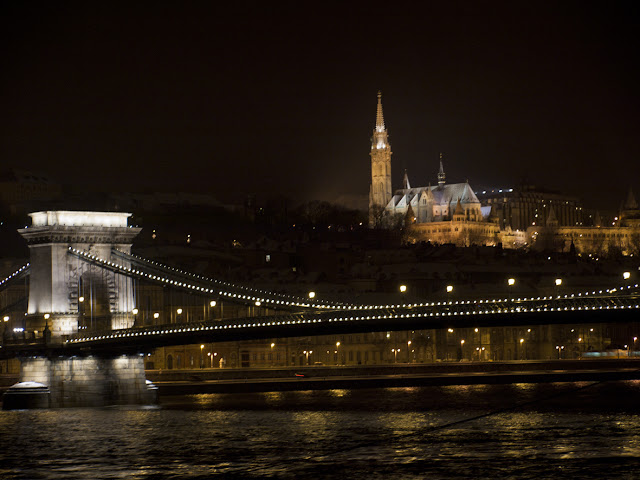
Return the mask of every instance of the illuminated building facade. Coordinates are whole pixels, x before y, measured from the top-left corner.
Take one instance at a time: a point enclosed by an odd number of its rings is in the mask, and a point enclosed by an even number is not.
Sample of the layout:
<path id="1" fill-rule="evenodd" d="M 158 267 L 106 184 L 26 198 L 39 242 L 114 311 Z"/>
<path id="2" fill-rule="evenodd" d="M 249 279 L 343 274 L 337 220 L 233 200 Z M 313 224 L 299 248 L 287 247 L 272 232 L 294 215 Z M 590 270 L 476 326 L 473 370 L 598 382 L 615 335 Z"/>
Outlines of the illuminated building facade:
<path id="1" fill-rule="evenodd" d="M 482 205 L 490 207 L 501 229 L 510 228 L 514 231 L 524 232 L 530 226 L 543 225 L 552 208 L 560 226 L 576 226 L 583 225 L 583 206 L 577 198 L 561 194 L 561 193 L 537 188 L 531 185 L 523 185 L 515 188 L 501 189 L 489 189 L 475 192 Z"/>
<path id="2" fill-rule="evenodd" d="M 474 244 L 495 245 L 498 240 L 499 229 L 497 225 L 488 221 L 491 207 L 483 207 L 468 182 L 447 185 L 441 154 L 437 185 L 412 188 L 406 172 L 403 181 L 403 187 L 392 194 L 391 185 L 391 150 L 384 122 L 380 91 L 379 91 L 375 126 L 371 147 L 371 182 L 369 200 L 369 212 L 370 226 L 393 227 L 402 223 L 407 227 L 409 242 L 428 241 L 434 243 L 452 243 L 462 246 Z"/>
<path id="3" fill-rule="evenodd" d="M 532 246 L 539 250 L 568 251 L 573 243 L 576 253 L 586 255 L 599 256 L 615 254 L 630 255 L 640 255 L 640 210 L 632 191 L 630 190 L 619 215 L 614 220 L 611 225 L 603 225 L 598 218 L 593 226 L 563 226 L 557 221 L 553 210 L 551 210 L 544 226 L 532 226 L 527 229 L 527 235 Z"/>

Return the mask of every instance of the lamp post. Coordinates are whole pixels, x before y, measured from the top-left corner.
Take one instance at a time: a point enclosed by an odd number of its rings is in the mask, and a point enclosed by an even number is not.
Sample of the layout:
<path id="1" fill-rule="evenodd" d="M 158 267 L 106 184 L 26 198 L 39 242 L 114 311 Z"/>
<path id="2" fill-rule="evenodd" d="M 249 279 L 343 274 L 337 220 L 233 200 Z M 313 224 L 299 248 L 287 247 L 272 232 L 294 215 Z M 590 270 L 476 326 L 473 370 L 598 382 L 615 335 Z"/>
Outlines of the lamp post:
<path id="1" fill-rule="evenodd" d="M 412 344 L 411 340 L 408 340 L 407 343 L 407 363 L 411 363 L 411 342 Z"/>
<path id="2" fill-rule="evenodd" d="M 336 342 L 336 352 L 335 350 L 336 356 L 336 365 L 338 365 L 340 360 L 339 352 L 340 342 Z"/>
<path id="3" fill-rule="evenodd" d="M 397 355 L 400 351 L 400 349 L 393 349 L 391 350 L 394 354 L 394 363 L 397 363 Z"/>
<path id="4" fill-rule="evenodd" d="M 521 359 L 526 359 L 526 353 L 523 348 L 524 338 L 521 338 L 519 341 L 520 347 L 521 353 L 520 351 L 520 356 L 524 358 Z"/>
<path id="5" fill-rule="evenodd" d="M 558 359 L 561 359 L 562 357 L 562 350 L 564 350 L 564 345 L 560 346 L 558 345 L 555 347 L 558 352 Z"/>
<path id="6" fill-rule="evenodd" d="M 556 278 L 555 281 L 555 296 L 558 297 L 558 295 L 559 289 L 562 284 L 562 279 L 560 278 Z"/>
<path id="7" fill-rule="evenodd" d="M 460 339 L 461 351 L 460 349 L 461 356 L 460 354 L 461 360 L 464 358 L 464 352 L 463 348 L 465 343 L 465 341 L 463 338 L 461 341 Z"/>
<path id="8" fill-rule="evenodd" d="M 312 352 L 311 350 L 308 351 L 306 350 L 302 352 L 306 355 L 306 365 L 309 365 L 309 355 L 313 353 Z"/>
<path id="9" fill-rule="evenodd" d="M 512 289 L 515 284 L 515 278 L 509 278 L 507 281 L 508 287 L 509 301 L 513 300 L 512 299 Z"/>
<path id="10" fill-rule="evenodd" d="M 204 367 L 204 363 L 203 354 L 204 344 L 200 345 L 200 351 L 201 349 L 200 356 L 200 368 L 202 369 Z"/>

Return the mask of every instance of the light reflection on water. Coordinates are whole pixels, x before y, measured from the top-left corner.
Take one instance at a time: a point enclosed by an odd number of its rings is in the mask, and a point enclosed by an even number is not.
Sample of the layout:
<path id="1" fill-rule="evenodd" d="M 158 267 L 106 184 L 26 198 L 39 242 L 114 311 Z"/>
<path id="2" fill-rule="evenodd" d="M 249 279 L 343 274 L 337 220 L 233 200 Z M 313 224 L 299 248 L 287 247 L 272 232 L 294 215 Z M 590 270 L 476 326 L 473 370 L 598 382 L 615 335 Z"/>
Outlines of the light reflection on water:
<path id="1" fill-rule="evenodd" d="M 632 478 L 640 463 L 640 382 L 529 384 L 261 393 L 241 395 L 215 394 L 164 398 L 160 408 L 132 407 L 0 412 L 0 479 L 68 479 L 109 478 L 113 479 L 206 478 L 217 475 L 226 478 L 425 478 Z"/>

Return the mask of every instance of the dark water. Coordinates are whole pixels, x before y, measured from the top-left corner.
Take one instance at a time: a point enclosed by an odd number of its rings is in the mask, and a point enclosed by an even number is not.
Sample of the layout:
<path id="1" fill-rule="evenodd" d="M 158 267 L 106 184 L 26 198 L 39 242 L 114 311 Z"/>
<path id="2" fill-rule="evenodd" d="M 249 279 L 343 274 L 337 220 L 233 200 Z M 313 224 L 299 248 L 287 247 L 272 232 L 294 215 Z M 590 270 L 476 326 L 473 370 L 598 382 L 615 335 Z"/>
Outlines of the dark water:
<path id="1" fill-rule="evenodd" d="M 0 412 L 0 479 L 116 479 L 285 478 L 397 479 L 416 478 L 620 478 L 640 478 L 640 381 L 623 382 L 534 384 L 319 391 L 232 395 L 215 394 L 165 398 L 159 408 L 120 407 L 116 408 Z"/>

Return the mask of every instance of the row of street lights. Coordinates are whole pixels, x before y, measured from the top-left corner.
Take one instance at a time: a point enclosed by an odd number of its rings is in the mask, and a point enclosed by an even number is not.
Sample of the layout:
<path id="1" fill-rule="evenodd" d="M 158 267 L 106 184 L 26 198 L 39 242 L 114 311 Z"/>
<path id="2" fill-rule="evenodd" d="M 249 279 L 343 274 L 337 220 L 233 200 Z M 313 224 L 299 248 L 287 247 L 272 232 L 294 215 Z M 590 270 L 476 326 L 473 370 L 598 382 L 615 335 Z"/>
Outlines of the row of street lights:
<path id="1" fill-rule="evenodd" d="M 507 285 L 510 287 L 514 287 L 516 283 L 516 278 L 511 277 L 507 279 Z M 563 278 L 555 278 L 555 281 L 554 281 L 556 289 L 561 286 L 563 282 Z M 408 289 L 407 284 L 401 284 L 399 287 L 399 291 L 402 293 L 406 293 Z M 628 271 L 624 271 L 622 276 L 624 280 L 629 280 L 632 274 Z M 452 293 L 454 289 L 454 286 L 450 284 L 446 286 L 446 293 Z M 511 293 L 511 290 L 508 292 Z"/>

